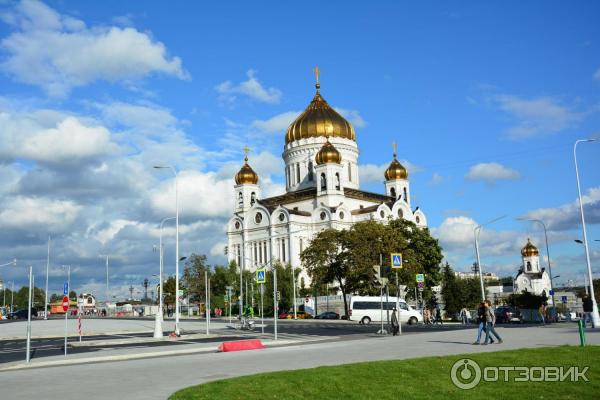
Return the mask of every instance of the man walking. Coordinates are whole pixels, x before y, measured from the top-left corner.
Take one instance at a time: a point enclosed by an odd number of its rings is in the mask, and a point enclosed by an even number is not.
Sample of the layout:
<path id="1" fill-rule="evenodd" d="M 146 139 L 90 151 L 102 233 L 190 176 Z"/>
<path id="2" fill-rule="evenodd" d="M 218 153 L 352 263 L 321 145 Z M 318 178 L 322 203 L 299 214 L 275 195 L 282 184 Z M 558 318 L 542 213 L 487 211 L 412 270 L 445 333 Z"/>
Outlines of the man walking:
<path id="1" fill-rule="evenodd" d="M 583 317 L 584 327 L 586 327 L 586 324 L 588 320 L 592 323 L 592 328 L 595 328 L 594 323 L 592 316 L 593 308 L 593 302 L 591 298 L 588 294 L 585 294 L 583 298 L 583 309 L 584 313 Z"/>
<path id="2" fill-rule="evenodd" d="M 485 308 L 486 330 L 486 337 L 483 345 L 489 344 L 492 334 L 495 336 L 499 344 L 503 343 L 501 338 L 494 328 L 495 322 L 495 315 L 492 309 L 490 300 L 485 300 L 484 305 L 485 303 Z"/>
<path id="3" fill-rule="evenodd" d="M 394 336 L 398 335 L 399 331 L 399 324 L 397 316 L 397 311 L 395 307 L 394 306 L 391 318 L 392 329 L 393 335 Z"/>

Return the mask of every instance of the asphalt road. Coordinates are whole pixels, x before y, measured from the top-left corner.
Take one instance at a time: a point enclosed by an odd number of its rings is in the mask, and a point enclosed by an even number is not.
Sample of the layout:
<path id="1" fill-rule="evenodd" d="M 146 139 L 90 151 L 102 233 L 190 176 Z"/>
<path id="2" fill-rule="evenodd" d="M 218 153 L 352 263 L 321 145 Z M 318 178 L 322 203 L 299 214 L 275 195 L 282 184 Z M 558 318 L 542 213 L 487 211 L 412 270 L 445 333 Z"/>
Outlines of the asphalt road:
<path id="1" fill-rule="evenodd" d="M 138 338 L 151 338 L 153 333 L 131 333 L 123 334 L 83 336 L 82 342 L 103 340 L 102 345 L 79 347 L 74 347 L 70 344 L 78 341 L 78 337 L 70 336 L 68 340 L 68 354 L 93 353 L 113 349 L 123 349 L 141 347 L 155 347 L 176 346 L 193 343 L 219 343 L 223 341 L 253 338 L 261 338 L 261 328 L 255 328 L 254 332 L 240 331 L 232 329 L 214 329 L 210 332 L 219 336 L 208 338 L 186 338 L 184 334 L 205 333 L 204 322 L 199 320 L 199 330 L 187 330 L 179 340 L 122 344 L 123 340 Z M 355 340 L 375 336 L 380 324 L 363 325 L 356 323 L 341 321 L 311 320 L 303 321 L 279 320 L 278 325 L 278 334 L 284 337 L 318 336 L 324 340 Z M 31 359 L 36 359 L 64 354 L 64 337 L 31 339 Z M 0 363 L 25 360 L 26 346 L 26 341 L 22 339 L 16 340 L 0 340 Z M 403 324 L 403 333 L 413 334 L 436 331 L 443 331 L 465 329 L 462 325 L 448 324 L 432 326 L 418 325 L 412 326 Z M 274 332 L 273 324 L 267 324 L 265 331 L 265 336 L 272 336 Z M 164 331 L 165 337 L 169 333 Z"/>

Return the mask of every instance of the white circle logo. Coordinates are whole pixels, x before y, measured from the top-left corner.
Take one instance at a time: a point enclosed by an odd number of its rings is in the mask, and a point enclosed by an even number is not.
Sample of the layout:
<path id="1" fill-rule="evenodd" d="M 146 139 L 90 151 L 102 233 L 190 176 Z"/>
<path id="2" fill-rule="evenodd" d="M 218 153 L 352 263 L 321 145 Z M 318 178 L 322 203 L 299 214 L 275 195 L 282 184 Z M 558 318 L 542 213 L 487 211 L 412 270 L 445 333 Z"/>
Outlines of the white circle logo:
<path id="1" fill-rule="evenodd" d="M 481 369 L 477 363 L 470 359 L 461 359 L 455 362 L 451 370 L 451 379 L 454 385 L 461 389 L 465 389 L 466 390 L 471 389 L 478 385 L 481 379 Z"/>

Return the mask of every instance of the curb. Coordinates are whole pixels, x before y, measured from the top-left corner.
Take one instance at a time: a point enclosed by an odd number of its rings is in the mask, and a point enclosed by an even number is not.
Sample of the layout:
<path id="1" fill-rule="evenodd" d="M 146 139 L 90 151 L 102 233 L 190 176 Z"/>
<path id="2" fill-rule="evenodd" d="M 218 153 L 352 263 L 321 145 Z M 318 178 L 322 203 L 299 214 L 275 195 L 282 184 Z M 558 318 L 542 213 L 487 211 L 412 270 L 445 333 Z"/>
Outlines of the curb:
<path id="1" fill-rule="evenodd" d="M 31 364 L 27 364 L 23 363 L 11 365 L 4 367 L 0 367 L 0 373 L 14 371 L 30 369 L 77 365 L 93 363 L 99 363 L 134 360 L 150 358 L 156 358 L 170 356 L 177 356 L 198 354 L 207 353 L 219 353 L 217 346 L 212 346 L 199 349 L 191 349 L 175 350 L 137 354 L 105 356 L 81 358 L 66 360 L 41 361 Z M 266 345 L 266 349 L 283 346 L 302 341 L 288 340 L 279 340 L 275 343 L 271 342 Z"/>

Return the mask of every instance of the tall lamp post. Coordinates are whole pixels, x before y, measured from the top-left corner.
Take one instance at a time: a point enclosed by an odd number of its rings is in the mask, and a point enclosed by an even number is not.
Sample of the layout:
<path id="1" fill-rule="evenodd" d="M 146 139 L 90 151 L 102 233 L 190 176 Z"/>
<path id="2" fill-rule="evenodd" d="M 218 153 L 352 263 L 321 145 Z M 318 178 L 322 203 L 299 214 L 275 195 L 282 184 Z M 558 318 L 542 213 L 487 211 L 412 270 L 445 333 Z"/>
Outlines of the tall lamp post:
<path id="1" fill-rule="evenodd" d="M 576 175 L 581 219 L 583 236 L 583 243 L 585 248 L 585 252 L 588 271 L 588 279 L 590 283 L 590 294 L 593 306 L 592 317 L 592 326 L 595 328 L 600 328 L 599 324 L 600 322 L 600 316 L 598 310 L 598 306 L 595 297 L 593 283 L 592 271 L 590 258 L 587 237 L 586 227 L 581 192 L 580 182 L 576 151 L 578 144 L 582 142 L 592 142 L 597 139 L 581 139 L 576 141 L 575 141 L 573 149 L 575 169 Z"/>
<path id="2" fill-rule="evenodd" d="M 49 276 L 50 254 L 50 243 L 51 239 L 50 234 L 48 237 L 47 254 L 46 276 L 45 287 L 45 299 L 44 303 L 45 307 L 44 312 L 44 319 L 47 320 L 48 318 L 48 286 Z"/>
<path id="3" fill-rule="evenodd" d="M 474 229 L 475 248 L 477 260 L 477 266 L 479 274 L 482 300 L 486 299 L 482 272 L 482 268 L 480 259 L 479 240 L 479 235 L 483 227 L 491 224 L 507 216 L 503 215 L 488 222 L 487 223 L 476 226 Z"/>
<path id="4" fill-rule="evenodd" d="M 175 216 L 176 224 L 176 255 L 175 273 L 176 277 L 175 298 L 175 334 L 179 336 L 180 334 L 179 324 L 180 312 L 179 287 L 179 263 L 180 259 L 179 254 L 179 217 L 178 194 L 178 172 L 175 167 L 168 165 L 170 166 L 154 166 L 155 169 L 169 169 L 173 172 L 175 179 L 175 198 L 176 218 Z"/>
<path id="5" fill-rule="evenodd" d="M 553 307 L 556 309 L 556 305 L 554 292 L 553 277 L 551 267 L 551 263 L 549 251 L 549 247 L 548 240 L 546 224 L 541 220 L 537 219 L 519 218 L 519 220 L 526 221 L 535 222 L 541 224 L 544 230 L 547 257 L 549 274 L 550 277 L 551 295 Z"/>
<path id="6" fill-rule="evenodd" d="M 110 298 L 109 293 L 109 255 L 107 254 L 101 254 L 100 257 L 104 257 L 105 259 L 106 280 L 105 297 L 105 301 L 107 309 L 107 313 L 108 311 L 108 303 Z"/>
<path id="7" fill-rule="evenodd" d="M 160 318 L 162 322 L 163 317 L 162 313 L 163 313 L 164 302 L 163 287 L 163 271 L 164 265 L 163 261 L 164 249 L 162 238 L 164 223 L 168 221 L 177 218 L 175 217 L 169 217 L 163 219 L 160 224 L 159 243 L 159 293 L 160 291 L 159 300 L 159 308 Z"/>

